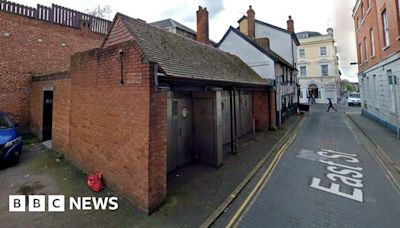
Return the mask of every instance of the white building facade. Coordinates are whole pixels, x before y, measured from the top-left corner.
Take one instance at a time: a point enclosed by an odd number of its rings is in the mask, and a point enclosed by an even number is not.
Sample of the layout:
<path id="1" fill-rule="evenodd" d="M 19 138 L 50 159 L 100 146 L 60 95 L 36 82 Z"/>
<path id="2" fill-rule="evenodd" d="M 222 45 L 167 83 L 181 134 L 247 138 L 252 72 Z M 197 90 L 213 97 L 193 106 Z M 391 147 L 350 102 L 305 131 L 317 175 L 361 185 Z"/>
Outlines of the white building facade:
<path id="1" fill-rule="evenodd" d="M 255 19 L 255 13 L 250 6 L 247 12 L 247 16 L 243 16 L 238 22 L 240 27 L 234 31 L 239 32 L 260 46 L 269 53 L 258 53 L 254 50 L 248 49 L 237 38 L 228 36 L 223 38 L 219 44 L 219 48 L 225 51 L 229 52 L 238 56 L 262 77 L 275 80 L 277 119 L 277 125 L 280 126 L 288 117 L 292 113 L 294 113 L 298 100 L 297 62 L 297 46 L 300 44 L 294 32 L 294 22 L 290 16 L 287 22 L 288 28 L 284 29 Z"/>
<path id="2" fill-rule="evenodd" d="M 298 75 L 300 87 L 300 103 L 309 103 L 309 97 L 314 97 L 317 103 L 329 103 L 328 98 L 330 98 L 333 103 L 337 103 L 340 97 L 340 74 L 338 65 L 339 63 L 332 29 L 328 29 L 328 34 L 322 35 L 316 32 L 305 32 L 297 33 L 300 43 L 297 54 L 298 58 L 298 65 L 297 65 L 299 73 Z"/>

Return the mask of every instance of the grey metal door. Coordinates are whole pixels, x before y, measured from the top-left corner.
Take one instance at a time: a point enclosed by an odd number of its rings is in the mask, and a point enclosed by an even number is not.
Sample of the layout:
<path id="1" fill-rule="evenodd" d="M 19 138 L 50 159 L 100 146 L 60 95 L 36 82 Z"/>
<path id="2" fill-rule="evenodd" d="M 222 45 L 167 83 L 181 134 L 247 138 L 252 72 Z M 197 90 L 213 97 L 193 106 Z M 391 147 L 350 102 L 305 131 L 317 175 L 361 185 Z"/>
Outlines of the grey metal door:
<path id="1" fill-rule="evenodd" d="M 222 119 L 222 131 L 223 143 L 224 145 L 229 143 L 231 140 L 231 127 L 230 104 L 230 99 L 229 92 L 223 90 L 221 99 Z"/>
<path id="2" fill-rule="evenodd" d="M 172 99 L 170 105 L 171 103 L 171 118 L 169 122 L 169 126 L 168 139 L 171 142 L 168 142 L 168 172 L 174 170 L 179 167 L 190 162 L 193 158 L 193 110 L 192 99 Z"/>
<path id="3" fill-rule="evenodd" d="M 177 121 L 178 119 L 177 136 L 177 142 L 176 140 L 177 148 L 176 146 L 177 151 L 178 167 L 188 163 L 193 160 L 193 110 L 192 99 L 178 99 L 178 116 Z"/>
<path id="4" fill-rule="evenodd" d="M 252 128 L 252 123 L 251 125 L 252 119 L 251 121 L 252 112 L 251 114 L 252 108 L 252 104 L 251 93 L 247 92 L 241 92 L 240 97 L 240 116 L 241 124 L 240 136 L 244 135 L 250 132 L 251 132 Z"/>

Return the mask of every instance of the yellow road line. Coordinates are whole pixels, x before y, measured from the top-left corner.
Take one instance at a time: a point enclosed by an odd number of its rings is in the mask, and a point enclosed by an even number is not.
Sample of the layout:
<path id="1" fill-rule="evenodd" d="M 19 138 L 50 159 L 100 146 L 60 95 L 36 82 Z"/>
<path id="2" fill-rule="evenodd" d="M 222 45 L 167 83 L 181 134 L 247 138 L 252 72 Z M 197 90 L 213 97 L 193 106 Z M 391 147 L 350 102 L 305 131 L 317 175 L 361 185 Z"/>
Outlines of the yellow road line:
<path id="1" fill-rule="evenodd" d="M 273 171 L 276 167 L 283 155 L 289 146 L 297 136 L 298 131 L 302 126 L 305 120 L 306 119 L 302 119 L 302 121 L 299 125 L 295 132 L 294 131 L 293 135 L 279 150 L 272 161 L 270 166 L 267 169 L 261 178 L 242 204 L 231 219 L 228 224 L 227 227 L 232 227 L 238 221 L 239 217 L 250 202 L 253 198 L 255 194 L 259 192 L 260 188 L 265 184 L 266 184 Z"/>

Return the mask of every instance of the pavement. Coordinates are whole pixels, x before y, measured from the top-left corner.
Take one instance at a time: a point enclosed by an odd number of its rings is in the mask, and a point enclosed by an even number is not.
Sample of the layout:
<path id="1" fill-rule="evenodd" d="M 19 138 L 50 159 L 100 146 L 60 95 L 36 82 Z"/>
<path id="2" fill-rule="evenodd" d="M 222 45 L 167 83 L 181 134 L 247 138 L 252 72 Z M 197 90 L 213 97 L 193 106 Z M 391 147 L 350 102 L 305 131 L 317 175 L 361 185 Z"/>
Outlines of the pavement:
<path id="1" fill-rule="evenodd" d="M 244 191 L 238 198 L 215 223 L 215 227 L 233 226 L 238 227 L 400 227 L 400 192 L 395 186 L 392 179 L 388 177 L 386 168 L 381 166 L 377 160 L 377 155 L 370 152 L 370 147 L 350 119 L 346 116 L 345 112 L 359 113 L 358 109 L 351 109 L 343 105 L 338 105 L 338 112 L 326 112 L 327 105 L 312 105 L 310 116 L 306 117 L 303 127 L 298 131 L 297 136 L 282 155 L 271 175 L 264 179 L 260 178 L 257 182 L 262 184 L 253 196 L 251 189 Z M 379 135 L 376 131 L 370 135 Z"/>
<path id="2" fill-rule="evenodd" d="M 186 227 L 199 226 L 219 207 L 242 182 L 258 163 L 263 158 L 269 154 L 270 150 L 301 118 L 295 116 L 288 120 L 283 128 L 276 131 L 257 132 L 256 138 L 249 137 L 242 139 L 237 155 L 227 154 L 223 166 L 218 169 L 199 163 L 190 164 L 168 174 L 168 197 L 166 201 L 159 209 L 149 216 L 141 212 L 133 205 L 119 197 L 119 208 L 115 211 L 103 210 L 71 211 L 67 210 L 63 213 L 46 212 L 42 213 L 15 213 L 8 212 L 8 196 L 14 194 L 34 195 L 39 194 L 45 195 L 60 194 L 70 197 L 88 196 L 93 197 L 104 197 L 119 196 L 106 187 L 103 191 L 96 193 L 88 188 L 86 182 L 86 174 L 74 166 L 60 154 L 53 150 L 47 148 L 31 136 L 24 136 L 24 142 L 23 153 L 19 163 L 13 166 L 0 168 L 0 181 L 2 185 L 0 193 L 0 227 L 134 227 Z"/>
<path id="3" fill-rule="evenodd" d="M 380 124 L 366 117 L 359 114 L 349 114 L 350 117 L 365 134 L 378 146 L 382 148 L 384 152 L 389 158 L 392 165 L 396 166 L 400 173 L 400 140 L 395 136 L 397 135 Z"/>

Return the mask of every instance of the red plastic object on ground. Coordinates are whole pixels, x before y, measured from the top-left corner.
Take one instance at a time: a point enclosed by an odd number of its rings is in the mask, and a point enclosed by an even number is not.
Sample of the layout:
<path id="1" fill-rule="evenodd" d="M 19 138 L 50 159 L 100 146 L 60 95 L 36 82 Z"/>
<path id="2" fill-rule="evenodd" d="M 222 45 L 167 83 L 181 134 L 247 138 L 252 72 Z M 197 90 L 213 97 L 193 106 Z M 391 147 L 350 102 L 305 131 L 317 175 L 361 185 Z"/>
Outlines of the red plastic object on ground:
<path id="1" fill-rule="evenodd" d="M 104 187 L 103 179 L 102 174 L 103 173 L 99 173 L 94 175 L 89 175 L 87 179 L 88 186 L 94 191 L 97 192 L 101 191 Z"/>

